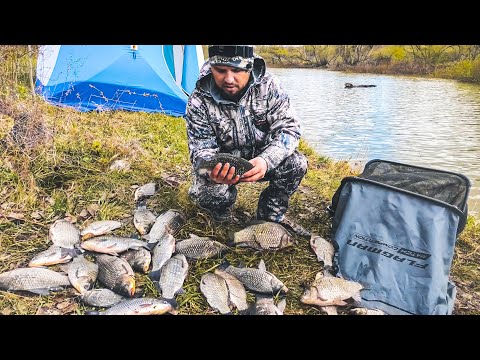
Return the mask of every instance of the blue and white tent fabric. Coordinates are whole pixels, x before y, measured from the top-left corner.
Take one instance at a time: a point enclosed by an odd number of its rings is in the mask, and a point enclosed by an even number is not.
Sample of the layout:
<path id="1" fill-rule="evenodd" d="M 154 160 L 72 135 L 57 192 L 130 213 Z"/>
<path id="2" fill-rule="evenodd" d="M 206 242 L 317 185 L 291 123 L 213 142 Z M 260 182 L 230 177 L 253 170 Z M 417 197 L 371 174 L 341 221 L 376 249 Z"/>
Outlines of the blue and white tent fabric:
<path id="1" fill-rule="evenodd" d="M 40 47 L 37 65 L 36 92 L 52 105 L 72 107 L 80 111 L 93 111 L 118 110 L 156 112 L 182 117 L 185 113 L 188 96 L 193 89 L 204 61 L 202 47 L 198 45 L 46 45 Z"/>

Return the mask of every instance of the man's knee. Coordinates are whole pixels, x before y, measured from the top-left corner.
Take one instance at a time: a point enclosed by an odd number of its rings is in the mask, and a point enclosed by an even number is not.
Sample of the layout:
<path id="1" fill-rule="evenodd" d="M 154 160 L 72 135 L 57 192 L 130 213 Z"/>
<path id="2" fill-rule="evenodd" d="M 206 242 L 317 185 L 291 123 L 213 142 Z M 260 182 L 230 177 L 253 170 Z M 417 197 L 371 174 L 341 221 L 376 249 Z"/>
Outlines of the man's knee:
<path id="1" fill-rule="evenodd" d="M 296 150 L 293 154 L 286 158 L 284 162 L 279 165 L 278 170 L 281 173 L 286 173 L 291 174 L 290 176 L 298 177 L 303 178 L 307 171 L 308 165 L 308 161 L 305 155 L 304 155 Z"/>

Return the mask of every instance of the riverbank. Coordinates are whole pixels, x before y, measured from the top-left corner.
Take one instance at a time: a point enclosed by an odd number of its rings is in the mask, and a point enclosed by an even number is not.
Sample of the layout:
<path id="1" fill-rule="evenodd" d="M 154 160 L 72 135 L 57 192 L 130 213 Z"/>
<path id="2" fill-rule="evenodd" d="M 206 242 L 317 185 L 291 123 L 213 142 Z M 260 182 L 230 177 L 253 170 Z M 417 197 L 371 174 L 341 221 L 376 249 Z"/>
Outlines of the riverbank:
<path id="1" fill-rule="evenodd" d="M 225 242 L 229 231 L 240 229 L 236 224 L 217 225 L 211 222 L 210 217 L 191 203 L 187 193 L 191 178 L 184 119 L 155 114 L 117 112 L 83 113 L 54 107 L 41 103 L 34 107 L 26 102 L 23 107 L 44 120 L 47 143 L 32 150 L 9 147 L 0 159 L 0 272 L 26 266 L 34 255 L 49 247 L 48 228 L 56 219 L 69 217 L 81 228 L 93 220 L 109 219 L 122 221 L 124 225 L 116 234 L 128 236 L 137 233 L 132 223 L 135 187 L 150 182 L 159 183 L 159 191 L 147 202 L 149 209 L 158 214 L 172 208 L 181 210 L 188 220 L 176 238 L 185 239 L 191 233 L 201 236 L 209 236 L 218 241 Z M 345 161 L 336 162 L 317 153 L 303 140 L 300 150 L 307 155 L 309 162 L 308 172 L 299 189 L 292 198 L 288 215 L 310 231 L 329 239 L 331 222 L 326 209 L 342 178 L 356 173 Z M 303 240 L 294 248 L 283 252 L 262 254 L 239 248 L 224 257 L 231 263 L 255 266 L 263 259 L 268 270 L 283 280 L 289 289 L 285 314 L 310 315 L 320 314 L 319 309 L 299 303 L 304 283 L 311 283 L 321 267 L 307 241 Z M 480 314 L 480 284 L 478 244 L 480 223 L 470 216 L 466 228 L 458 240 L 452 267 L 452 276 L 459 289 L 454 314 Z M 91 309 L 80 302 L 76 293 L 69 289 L 42 298 L 40 303 L 38 298 L 0 291 L 0 314 L 82 314 Z M 177 297 L 179 314 L 213 314 L 199 288 L 200 275 L 221 264 L 222 259 L 209 259 L 190 263 L 189 274 L 184 285 L 185 292 Z M 266 184 L 240 185 L 235 211 L 237 217 L 248 219 L 254 215 L 258 196 Z M 147 296 L 159 296 L 147 275 L 136 273 L 137 288 Z M 0 115 L 0 139 L 5 137 L 13 125 L 13 119 Z M 124 167 L 117 169 L 110 168 L 117 160 L 123 160 Z"/>

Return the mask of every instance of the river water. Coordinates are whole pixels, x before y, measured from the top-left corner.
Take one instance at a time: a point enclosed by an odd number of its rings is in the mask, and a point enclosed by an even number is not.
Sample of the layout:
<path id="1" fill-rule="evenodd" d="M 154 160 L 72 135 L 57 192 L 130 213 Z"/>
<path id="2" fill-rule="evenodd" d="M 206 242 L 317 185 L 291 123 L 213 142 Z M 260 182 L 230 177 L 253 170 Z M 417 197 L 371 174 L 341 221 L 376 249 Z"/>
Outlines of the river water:
<path id="1" fill-rule="evenodd" d="M 469 213 L 480 213 L 480 86 L 441 79 L 427 79 L 419 77 L 345 73 L 320 69 L 295 69 L 269 68 L 278 77 L 289 94 L 302 125 L 304 139 L 319 153 L 334 160 L 347 160 L 363 169 L 363 164 L 372 159 L 382 159 L 460 173 L 468 177 L 472 184 L 469 197 Z M 344 88 L 347 82 L 357 85 L 364 84 L 377 86 L 370 88 Z"/>

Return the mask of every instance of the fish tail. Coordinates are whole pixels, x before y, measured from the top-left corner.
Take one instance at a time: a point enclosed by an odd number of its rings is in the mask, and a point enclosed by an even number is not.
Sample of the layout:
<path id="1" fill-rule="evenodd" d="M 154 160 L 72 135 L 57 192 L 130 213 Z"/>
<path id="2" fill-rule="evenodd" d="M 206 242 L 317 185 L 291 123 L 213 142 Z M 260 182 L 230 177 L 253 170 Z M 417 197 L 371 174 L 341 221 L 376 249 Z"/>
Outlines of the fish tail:
<path id="1" fill-rule="evenodd" d="M 224 260 L 218 267 L 218 269 L 224 271 L 231 265 L 228 260 Z"/>

